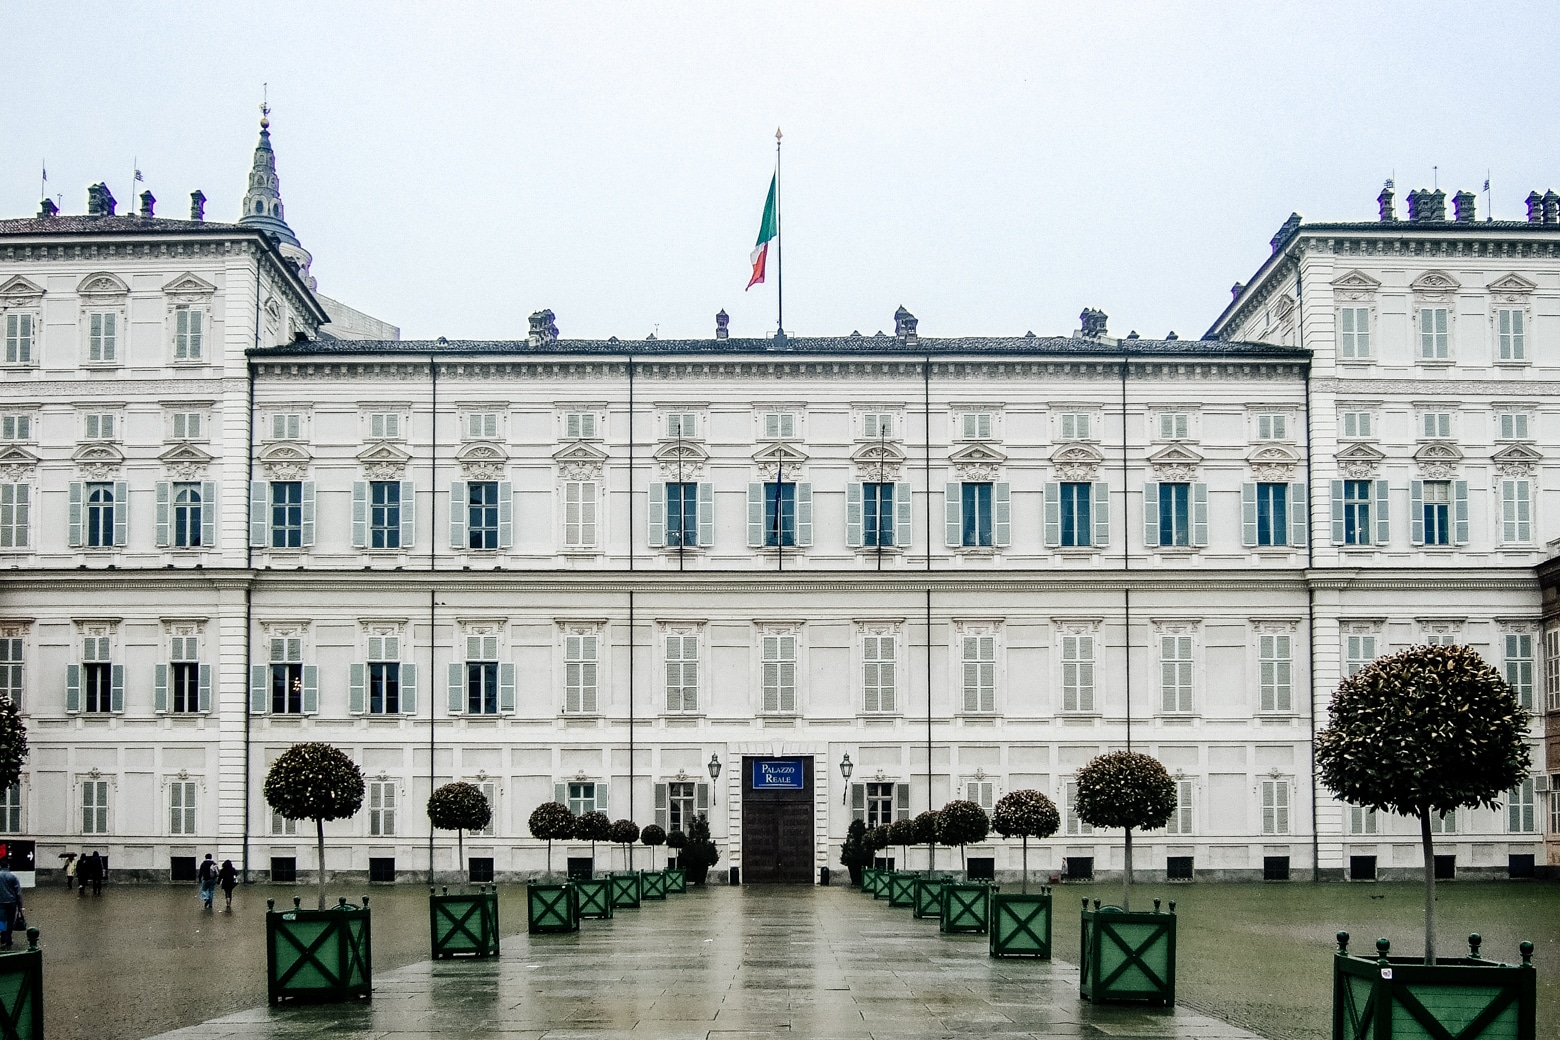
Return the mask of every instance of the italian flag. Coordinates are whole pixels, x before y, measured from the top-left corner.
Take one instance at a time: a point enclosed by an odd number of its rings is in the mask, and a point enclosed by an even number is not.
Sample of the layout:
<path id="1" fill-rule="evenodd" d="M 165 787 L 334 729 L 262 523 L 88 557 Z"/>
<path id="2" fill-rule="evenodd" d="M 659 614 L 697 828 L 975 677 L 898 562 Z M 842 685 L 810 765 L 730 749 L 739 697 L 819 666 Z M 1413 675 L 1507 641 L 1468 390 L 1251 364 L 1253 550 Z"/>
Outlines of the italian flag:
<path id="1" fill-rule="evenodd" d="M 756 245 L 750 257 L 752 272 L 750 280 L 746 288 L 764 282 L 769 242 L 777 237 L 778 229 L 777 200 L 777 173 L 772 179 L 765 206 Z"/>

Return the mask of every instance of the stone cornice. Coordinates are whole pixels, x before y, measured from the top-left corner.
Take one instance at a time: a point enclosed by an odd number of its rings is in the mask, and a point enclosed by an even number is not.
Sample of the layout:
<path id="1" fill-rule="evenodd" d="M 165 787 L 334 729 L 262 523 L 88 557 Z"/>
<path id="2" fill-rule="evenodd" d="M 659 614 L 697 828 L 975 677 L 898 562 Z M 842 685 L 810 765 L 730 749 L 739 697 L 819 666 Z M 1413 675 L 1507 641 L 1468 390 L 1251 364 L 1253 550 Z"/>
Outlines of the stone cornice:
<path id="1" fill-rule="evenodd" d="M 1322 377 L 1311 380 L 1314 392 L 1354 396 L 1359 395 L 1380 396 L 1393 395 L 1420 396 L 1441 395 L 1465 397 L 1487 395 L 1503 400 L 1553 397 L 1560 393 L 1560 380 L 1518 381 L 1497 378 L 1445 380 L 1431 379 L 1404 379 L 1385 376 L 1379 379 Z"/>

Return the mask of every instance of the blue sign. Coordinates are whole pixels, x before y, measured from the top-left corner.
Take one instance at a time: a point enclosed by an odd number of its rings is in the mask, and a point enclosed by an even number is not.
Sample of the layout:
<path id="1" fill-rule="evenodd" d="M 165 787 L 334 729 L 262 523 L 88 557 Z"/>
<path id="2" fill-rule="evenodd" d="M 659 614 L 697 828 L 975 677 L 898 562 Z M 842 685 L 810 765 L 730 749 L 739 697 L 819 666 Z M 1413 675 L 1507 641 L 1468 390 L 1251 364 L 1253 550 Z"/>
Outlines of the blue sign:
<path id="1" fill-rule="evenodd" d="M 805 774 L 802 759 L 754 759 L 752 763 L 751 787 L 755 790 L 805 790 Z"/>

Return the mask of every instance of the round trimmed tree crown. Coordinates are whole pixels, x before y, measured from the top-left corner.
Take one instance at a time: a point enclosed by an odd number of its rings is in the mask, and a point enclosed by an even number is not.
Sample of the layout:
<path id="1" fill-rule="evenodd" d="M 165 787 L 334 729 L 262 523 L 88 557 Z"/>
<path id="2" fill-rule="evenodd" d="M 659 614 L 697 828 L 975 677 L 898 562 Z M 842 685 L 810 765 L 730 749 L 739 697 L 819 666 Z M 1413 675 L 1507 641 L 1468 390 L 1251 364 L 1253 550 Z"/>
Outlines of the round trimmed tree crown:
<path id="1" fill-rule="evenodd" d="M 1053 801 L 1041 792 L 1030 789 L 1022 789 L 1008 793 L 996 803 L 992 819 L 992 828 L 1004 837 L 1038 838 L 1043 839 L 1052 836 L 1060 827 L 1060 815 Z"/>
<path id="2" fill-rule="evenodd" d="M 488 801 L 479 787 L 470 783 L 458 781 L 443 785 L 433 792 L 428 801 L 427 810 L 431 823 L 435 828 L 444 830 L 473 831 L 482 829 L 491 821 L 492 813 Z"/>
<path id="3" fill-rule="evenodd" d="M 934 810 L 927 810 L 916 816 L 913 821 L 916 827 L 914 844 L 930 844 L 936 840 L 938 821 L 938 813 Z"/>
<path id="4" fill-rule="evenodd" d="M 576 819 L 575 824 L 574 839 L 584 841 L 608 841 L 610 837 L 611 822 L 607 814 L 598 810 L 594 810 L 583 814 Z"/>
<path id="5" fill-rule="evenodd" d="M 639 839 L 642 844 L 653 847 L 666 844 L 668 835 L 665 829 L 655 824 L 645 826 L 640 832 Z"/>
<path id="6" fill-rule="evenodd" d="M 955 800 L 946 804 L 938 815 L 936 835 L 938 843 L 949 847 L 978 843 L 986 838 L 990 829 L 989 817 L 978 803 L 966 800 Z"/>
<path id="7" fill-rule="evenodd" d="M 890 825 L 889 842 L 892 845 L 906 846 L 919 843 L 919 831 L 914 820 L 906 819 L 896 821 Z"/>
<path id="8" fill-rule="evenodd" d="M 365 787 L 362 770 L 342 751 L 327 743 L 306 742 L 292 745 L 274 761 L 268 771 L 263 790 L 264 799 L 282 818 L 294 820 L 308 819 L 331 820 L 350 818 L 361 808 Z"/>
<path id="9" fill-rule="evenodd" d="M 1120 751 L 1098 756 L 1076 773 L 1076 812 L 1080 819 L 1095 827 L 1149 830 L 1164 826 L 1177 807 L 1176 783 L 1160 762 L 1149 755 L 1134 752 Z"/>
<path id="10" fill-rule="evenodd" d="M 631 844 L 637 841 L 640 835 L 640 828 L 634 821 L 627 819 L 620 819 L 611 823 L 610 840 L 615 843 L 624 844 Z"/>
<path id="11" fill-rule="evenodd" d="M 533 837 L 547 841 L 571 839 L 575 833 L 576 818 L 565 805 L 555 801 L 548 801 L 540 804 L 534 809 L 528 820 L 528 828 Z"/>

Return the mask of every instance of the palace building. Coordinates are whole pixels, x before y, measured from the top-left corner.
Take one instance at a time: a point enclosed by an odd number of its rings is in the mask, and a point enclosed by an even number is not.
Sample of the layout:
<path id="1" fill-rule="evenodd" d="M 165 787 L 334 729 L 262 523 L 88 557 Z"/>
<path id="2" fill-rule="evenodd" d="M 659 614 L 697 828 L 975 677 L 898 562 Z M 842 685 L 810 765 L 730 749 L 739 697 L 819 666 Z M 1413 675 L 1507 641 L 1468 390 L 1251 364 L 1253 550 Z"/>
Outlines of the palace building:
<path id="1" fill-rule="evenodd" d="M 198 191 L 187 220 L 158 216 L 150 193 L 132 215 L 95 185 L 86 212 L 0 221 L 0 690 L 21 703 L 32 747 L 22 782 L 0 799 L 0 831 L 37 840 L 40 865 L 66 850 L 101 849 L 119 873 L 181 877 L 207 851 L 280 881 L 316 870 L 313 835 L 270 812 L 259 793 L 270 761 L 293 742 L 326 741 L 348 751 L 368 778 L 363 812 L 327 826 L 327 868 L 381 879 L 529 877 L 546 863 L 526 819 L 546 799 L 674 828 L 707 811 L 722 860 L 746 881 L 811 881 L 837 858 L 850 819 L 887 822 L 964 797 L 990 808 L 1006 791 L 1035 787 L 1058 802 L 1065 823 L 1029 857 L 1042 872 L 1077 878 L 1121 870 L 1121 835 L 1093 832 L 1071 812 L 1070 775 L 1099 752 L 1129 747 L 1156 755 L 1175 775 L 1181 804 L 1166 829 L 1143 836 L 1136 864 L 1146 878 L 1377 878 L 1419 869 L 1418 824 L 1335 802 L 1314 780 L 1311 745 L 1337 681 L 1382 653 L 1423 641 L 1469 643 L 1497 666 L 1536 713 L 1560 708 L 1560 607 L 1544 608 L 1539 569 L 1560 529 L 1560 197 L 1533 194 L 1526 222 L 1477 221 L 1472 195 L 1412 192 L 1404 220 L 1384 191 L 1379 222 L 1310 224 L 1293 217 L 1202 339 L 1115 337 L 1094 310 L 1070 336 L 923 337 L 904 307 L 875 335 L 739 338 L 717 314 L 709 339 L 569 340 L 545 309 L 515 341 L 404 341 L 395 327 L 318 293 L 308 253 L 285 220 L 268 129 L 263 126 L 240 219 L 208 222 Z M 1534 714 L 1535 772 L 1502 805 L 1437 821 L 1445 874 L 1524 877 L 1560 860 L 1560 819 L 1550 818 L 1542 714 Z M 482 785 L 495 809 L 489 830 L 467 838 L 465 864 L 423 811 L 431 789 L 456 778 Z M 967 851 L 976 870 L 1017 871 L 1018 847 L 995 838 Z"/>

